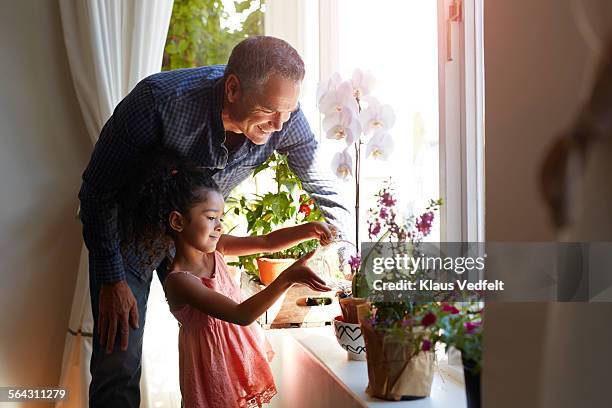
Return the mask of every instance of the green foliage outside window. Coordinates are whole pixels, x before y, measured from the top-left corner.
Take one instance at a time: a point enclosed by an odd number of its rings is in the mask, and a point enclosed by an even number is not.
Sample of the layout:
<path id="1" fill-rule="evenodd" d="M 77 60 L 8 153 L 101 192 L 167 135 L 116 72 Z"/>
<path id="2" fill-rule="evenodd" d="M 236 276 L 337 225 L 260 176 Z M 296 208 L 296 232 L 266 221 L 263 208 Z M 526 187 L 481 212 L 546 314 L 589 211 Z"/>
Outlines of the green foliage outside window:
<path id="1" fill-rule="evenodd" d="M 226 64 L 233 47 L 244 38 L 255 35 L 263 35 L 264 29 L 264 17 L 263 0 L 253 0 L 235 1 L 234 3 L 237 14 L 248 14 L 239 28 L 235 30 L 225 27 L 230 15 L 220 0 L 175 0 L 165 47 L 162 70 L 168 70 L 220 64 Z M 249 12 L 252 5 L 256 8 Z"/>

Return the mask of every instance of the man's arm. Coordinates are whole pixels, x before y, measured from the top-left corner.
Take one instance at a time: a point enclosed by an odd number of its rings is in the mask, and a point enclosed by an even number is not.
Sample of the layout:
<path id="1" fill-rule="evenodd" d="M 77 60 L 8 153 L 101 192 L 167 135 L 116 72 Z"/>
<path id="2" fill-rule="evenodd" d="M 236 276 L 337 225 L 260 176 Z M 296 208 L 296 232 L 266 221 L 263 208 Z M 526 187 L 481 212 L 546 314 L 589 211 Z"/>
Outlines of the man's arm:
<path id="1" fill-rule="evenodd" d="M 79 195 L 81 202 L 81 218 L 83 225 L 83 236 L 89 251 L 90 267 L 99 283 L 111 283 L 126 279 L 120 248 L 120 240 L 118 226 L 117 193 L 128 181 L 126 176 L 140 159 L 143 152 L 159 142 L 162 132 L 161 122 L 156 111 L 154 98 L 146 81 L 141 81 L 116 108 L 113 114 L 104 127 L 97 142 L 88 165 L 83 175 L 83 181 Z"/>
<path id="2" fill-rule="evenodd" d="M 310 194 L 320 208 L 326 220 L 338 228 L 340 237 L 351 240 L 354 234 L 350 232 L 354 227 L 351 209 L 354 205 L 353 199 L 349 195 L 339 193 L 345 188 L 339 188 L 340 183 L 333 174 L 331 170 L 331 162 L 324 161 L 320 151 L 321 147 L 315 138 L 302 111 L 298 109 L 286 125 L 288 127 L 277 150 L 281 153 L 288 155 L 288 165 L 301 181 L 304 189 Z"/>

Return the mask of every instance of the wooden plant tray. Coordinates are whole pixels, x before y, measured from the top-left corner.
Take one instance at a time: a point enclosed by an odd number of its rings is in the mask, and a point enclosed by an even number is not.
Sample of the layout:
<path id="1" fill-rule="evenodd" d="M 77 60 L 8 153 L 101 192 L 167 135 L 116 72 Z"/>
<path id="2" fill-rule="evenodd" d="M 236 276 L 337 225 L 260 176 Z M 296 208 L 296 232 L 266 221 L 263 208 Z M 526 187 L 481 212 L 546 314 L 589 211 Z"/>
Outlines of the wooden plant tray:
<path id="1" fill-rule="evenodd" d="M 294 285 L 279 298 L 258 320 L 264 328 L 277 328 L 300 327 L 319 326 L 331 323 L 335 317 L 341 314 L 338 298 L 331 292 L 318 292 L 302 285 Z M 242 274 L 241 279 L 241 289 L 242 293 L 245 298 L 249 297 L 266 287 L 250 280 L 246 274 Z M 326 305 L 310 306 L 299 305 L 306 297 L 326 297 L 331 299 L 331 304 Z"/>

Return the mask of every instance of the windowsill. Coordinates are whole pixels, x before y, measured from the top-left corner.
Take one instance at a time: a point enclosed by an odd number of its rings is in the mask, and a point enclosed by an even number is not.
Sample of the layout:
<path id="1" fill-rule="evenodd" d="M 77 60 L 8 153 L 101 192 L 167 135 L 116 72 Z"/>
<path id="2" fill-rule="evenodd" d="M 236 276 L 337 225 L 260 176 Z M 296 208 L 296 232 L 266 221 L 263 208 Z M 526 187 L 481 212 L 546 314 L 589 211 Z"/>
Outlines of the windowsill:
<path id="1" fill-rule="evenodd" d="M 322 327 L 287 329 L 267 331 L 268 336 L 280 359 L 282 370 L 292 369 L 292 373 L 282 372 L 282 378 L 291 378 L 291 382 L 301 384 L 294 389 L 300 391 L 309 387 L 315 390 L 325 390 L 332 395 L 328 406 L 333 407 L 333 402 L 339 399 L 350 400 L 351 406 L 360 407 L 377 407 L 387 404 L 393 404 L 393 407 L 420 408 L 428 407 L 445 408 L 461 408 L 466 406 L 466 399 L 461 370 L 439 362 L 435 373 L 430 397 L 412 401 L 391 402 L 369 397 L 365 392 L 368 382 L 367 365 L 366 361 L 349 361 L 346 353 L 338 344 L 333 333 L 333 328 L 329 326 Z M 317 395 L 317 406 L 327 405 L 327 401 L 322 402 L 322 397 Z M 304 390 L 301 401 L 313 394 Z M 279 393 L 283 393 L 284 384 L 280 383 Z M 314 366 L 307 367 L 314 362 Z M 275 373 L 275 377 L 281 376 Z"/>

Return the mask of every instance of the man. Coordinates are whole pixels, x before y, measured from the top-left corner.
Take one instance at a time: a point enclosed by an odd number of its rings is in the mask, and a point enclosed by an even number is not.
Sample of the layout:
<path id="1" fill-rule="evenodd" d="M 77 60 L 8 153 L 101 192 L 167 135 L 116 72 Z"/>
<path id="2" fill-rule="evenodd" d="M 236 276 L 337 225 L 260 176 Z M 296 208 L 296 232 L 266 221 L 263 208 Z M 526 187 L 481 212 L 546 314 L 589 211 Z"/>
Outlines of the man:
<path id="1" fill-rule="evenodd" d="M 341 225 L 350 213 L 333 190 L 333 183 L 322 165 L 316 163 L 318 145 L 297 102 L 304 73 L 304 64 L 296 50 L 282 40 L 270 37 L 251 37 L 234 47 L 227 66 L 212 66 L 158 73 L 143 80 L 119 104 L 105 125 L 83 176 L 83 183 L 79 194 L 84 238 L 89 251 L 91 304 L 94 320 L 94 340 L 91 364 L 90 407 L 138 407 L 140 399 L 139 384 L 141 369 L 141 355 L 146 306 L 153 270 L 157 269 L 162 282 L 172 254 L 143 267 L 135 250 L 121 250 L 117 218 L 119 190 L 126 184 L 130 170 L 151 149 L 162 146 L 175 149 L 208 169 L 225 196 L 276 150 L 287 154 L 289 165 L 321 208 L 328 221 Z"/>

